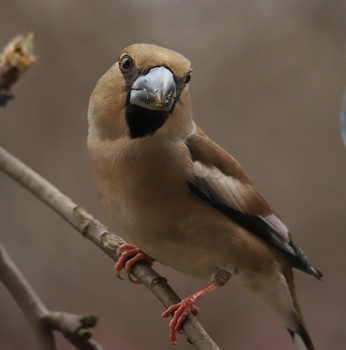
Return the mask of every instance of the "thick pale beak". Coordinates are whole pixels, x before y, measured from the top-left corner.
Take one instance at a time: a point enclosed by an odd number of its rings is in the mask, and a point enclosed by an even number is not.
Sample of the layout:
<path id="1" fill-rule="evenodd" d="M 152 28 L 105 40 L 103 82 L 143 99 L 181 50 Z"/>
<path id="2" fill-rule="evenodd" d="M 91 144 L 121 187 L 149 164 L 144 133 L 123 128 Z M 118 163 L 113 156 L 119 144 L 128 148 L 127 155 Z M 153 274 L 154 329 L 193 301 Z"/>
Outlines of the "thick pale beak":
<path id="1" fill-rule="evenodd" d="M 161 111 L 170 111 L 173 106 L 176 96 L 176 84 L 172 72 L 168 69 L 162 66 L 151 69 L 146 75 L 142 75 L 137 78 L 133 84 L 130 94 L 130 103 L 147 109 Z"/>

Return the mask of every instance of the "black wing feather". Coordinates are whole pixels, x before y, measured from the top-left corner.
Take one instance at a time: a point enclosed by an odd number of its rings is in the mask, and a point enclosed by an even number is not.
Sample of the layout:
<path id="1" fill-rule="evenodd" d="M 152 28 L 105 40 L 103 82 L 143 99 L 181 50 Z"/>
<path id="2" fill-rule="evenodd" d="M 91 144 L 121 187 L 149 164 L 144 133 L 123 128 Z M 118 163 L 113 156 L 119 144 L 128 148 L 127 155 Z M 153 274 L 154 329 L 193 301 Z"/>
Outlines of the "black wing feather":
<path id="1" fill-rule="evenodd" d="M 306 272 L 314 276 L 319 279 L 322 277 L 322 273 L 311 266 L 301 249 L 290 239 L 288 242 L 282 238 L 280 234 L 260 216 L 245 214 L 219 201 L 217 201 L 203 183 L 196 178 L 194 182 L 188 182 L 188 188 L 196 197 L 209 203 L 225 215 L 246 229 L 265 241 L 271 244 L 282 251 L 287 254 L 292 258 L 294 267 L 298 269 Z"/>

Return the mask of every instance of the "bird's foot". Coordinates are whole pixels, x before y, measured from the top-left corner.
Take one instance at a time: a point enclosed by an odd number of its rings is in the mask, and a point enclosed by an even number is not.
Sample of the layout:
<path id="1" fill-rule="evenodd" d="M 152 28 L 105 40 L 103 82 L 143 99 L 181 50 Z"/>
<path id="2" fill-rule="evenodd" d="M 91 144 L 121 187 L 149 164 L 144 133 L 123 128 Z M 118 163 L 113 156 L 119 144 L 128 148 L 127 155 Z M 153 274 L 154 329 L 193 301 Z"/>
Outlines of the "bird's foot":
<path id="1" fill-rule="evenodd" d="M 121 270 L 124 268 L 128 275 L 129 280 L 133 283 L 140 283 L 138 280 L 134 279 L 130 272 L 132 265 L 138 261 L 143 260 L 147 262 L 151 267 L 154 262 L 154 259 L 147 255 L 137 247 L 133 245 L 129 244 L 122 244 L 117 250 L 117 254 L 121 254 L 115 266 L 115 271 L 118 278 L 122 279 L 121 274 Z"/>
<path id="2" fill-rule="evenodd" d="M 195 293 L 188 297 L 180 301 L 180 302 L 169 307 L 162 315 L 163 318 L 167 318 L 171 313 L 174 313 L 169 325 L 170 332 L 169 339 L 175 345 L 177 337 L 176 336 L 177 332 L 181 332 L 182 325 L 187 315 L 191 312 L 195 316 L 197 316 L 199 312 L 199 308 L 194 305 L 200 298 L 214 290 L 220 286 L 216 281 L 213 281 Z"/>
<path id="3" fill-rule="evenodd" d="M 190 312 L 195 316 L 197 316 L 199 312 L 199 308 L 194 305 L 197 300 L 196 295 L 192 295 L 180 301 L 180 302 L 169 307 L 162 315 L 163 318 L 167 318 L 170 314 L 174 312 L 173 317 L 169 324 L 170 333 L 169 338 L 172 343 L 175 344 L 177 339 L 177 332 L 180 332 L 182 324 L 186 317 Z"/>

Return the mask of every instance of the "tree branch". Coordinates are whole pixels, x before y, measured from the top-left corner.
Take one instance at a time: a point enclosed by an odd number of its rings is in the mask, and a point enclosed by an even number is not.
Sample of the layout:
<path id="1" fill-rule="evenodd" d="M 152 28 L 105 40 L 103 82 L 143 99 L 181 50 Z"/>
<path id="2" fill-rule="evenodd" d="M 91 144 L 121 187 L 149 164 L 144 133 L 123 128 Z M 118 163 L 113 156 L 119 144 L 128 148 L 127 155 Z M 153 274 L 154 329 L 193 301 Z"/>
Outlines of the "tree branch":
<path id="1" fill-rule="evenodd" d="M 5 173 L 31 192 L 50 207 L 72 225 L 75 229 L 101 249 L 113 260 L 117 261 L 119 257 L 117 249 L 121 244 L 125 243 L 122 238 L 109 231 L 107 227 L 93 217 L 93 216 L 62 193 L 54 186 L 42 177 L 2 148 L 0 146 L 0 170 Z M 132 268 L 131 273 L 155 295 L 166 308 L 180 301 L 180 299 L 167 283 L 166 279 L 157 274 L 149 265 L 144 262 L 138 262 Z M 194 316 L 190 314 L 187 318 L 182 327 L 190 342 L 199 350 L 219 350 L 219 348 L 204 329 Z"/>
<path id="2" fill-rule="evenodd" d="M 56 350 L 54 339 L 51 329 L 43 320 L 48 315 L 48 311 L 42 303 L 28 282 L 15 264 L 11 259 L 2 245 L 0 245 L 0 277 L 5 286 L 13 297 L 29 321 L 33 328 L 42 349 L 47 350 Z"/>
<path id="3" fill-rule="evenodd" d="M 92 334 L 88 329 L 95 326 L 97 322 L 97 318 L 95 316 L 91 315 L 82 316 L 71 314 L 64 312 L 50 312 L 45 318 L 45 319 L 53 329 L 57 330 L 63 333 L 66 338 L 78 349 L 83 350 L 103 350 L 102 346 L 91 339 Z"/>
<path id="4" fill-rule="evenodd" d="M 102 350 L 102 347 L 91 339 L 91 333 L 88 329 L 96 325 L 97 319 L 93 316 L 81 316 L 60 312 L 53 312 L 49 311 L 39 298 L 29 283 L 7 253 L 4 247 L 0 243 L 0 278 L 23 312 L 33 327 L 41 349 L 46 350 L 57 350 L 53 334 L 54 329 L 60 331 L 77 349 L 84 350 Z"/>

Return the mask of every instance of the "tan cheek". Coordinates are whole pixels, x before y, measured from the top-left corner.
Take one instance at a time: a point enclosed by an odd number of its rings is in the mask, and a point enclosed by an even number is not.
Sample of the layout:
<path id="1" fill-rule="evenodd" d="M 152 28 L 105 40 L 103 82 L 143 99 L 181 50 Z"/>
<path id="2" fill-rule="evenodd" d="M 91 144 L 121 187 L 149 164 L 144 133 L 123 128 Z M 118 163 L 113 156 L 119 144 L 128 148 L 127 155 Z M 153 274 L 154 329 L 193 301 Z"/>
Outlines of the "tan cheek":
<path id="1" fill-rule="evenodd" d="M 114 137 L 119 136 L 118 134 L 124 130 L 125 126 L 124 116 L 127 93 L 125 90 L 125 81 L 116 63 L 99 81 L 92 96 L 90 103 L 90 110 L 94 124 L 99 132 L 106 137 Z"/>
<path id="2" fill-rule="evenodd" d="M 191 114 L 190 100 L 190 96 L 188 86 L 186 86 L 182 92 L 179 99 L 179 103 L 177 103 L 176 107 L 180 110 L 185 112 Z"/>

